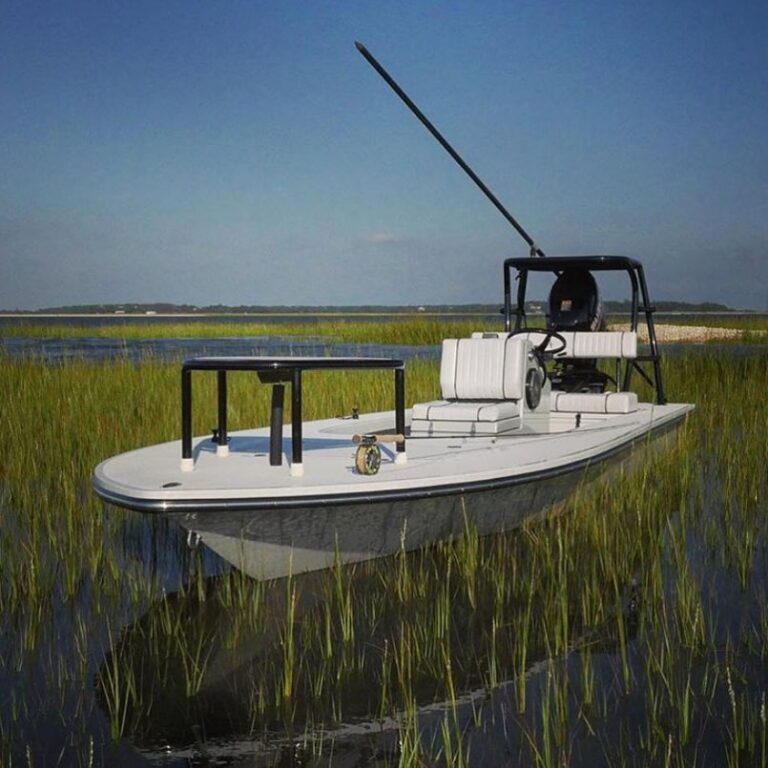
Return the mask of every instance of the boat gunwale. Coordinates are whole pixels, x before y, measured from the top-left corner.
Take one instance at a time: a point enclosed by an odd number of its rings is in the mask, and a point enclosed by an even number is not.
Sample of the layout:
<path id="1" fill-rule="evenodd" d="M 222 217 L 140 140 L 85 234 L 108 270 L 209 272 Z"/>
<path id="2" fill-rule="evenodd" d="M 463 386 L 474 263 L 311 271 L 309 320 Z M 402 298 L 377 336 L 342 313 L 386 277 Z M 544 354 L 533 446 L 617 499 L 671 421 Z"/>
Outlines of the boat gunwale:
<path id="1" fill-rule="evenodd" d="M 639 444 L 661 436 L 674 429 L 690 415 L 694 408 L 688 404 L 680 404 L 688 406 L 657 424 L 653 424 L 643 433 L 588 457 L 553 467 L 533 470 L 525 473 L 467 482 L 455 482 L 433 486 L 380 491 L 324 494 L 315 496 L 261 497 L 182 499 L 147 499 L 143 500 L 99 487 L 98 478 L 94 476 L 93 487 L 95 493 L 107 503 L 138 512 L 159 514 L 170 513 L 187 513 L 246 512 L 271 509 L 296 509 L 386 502 L 409 501 L 488 491 L 550 479 L 582 470 L 610 459 L 619 453 L 632 449 Z"/>

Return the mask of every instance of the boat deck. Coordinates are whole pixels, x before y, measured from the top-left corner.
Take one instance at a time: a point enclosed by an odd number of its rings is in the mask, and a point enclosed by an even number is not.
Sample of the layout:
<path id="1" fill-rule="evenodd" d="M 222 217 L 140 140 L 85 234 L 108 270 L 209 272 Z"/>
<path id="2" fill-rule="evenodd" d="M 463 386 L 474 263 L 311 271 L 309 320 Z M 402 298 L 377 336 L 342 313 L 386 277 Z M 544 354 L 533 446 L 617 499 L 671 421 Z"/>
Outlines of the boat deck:
<path id="1" fill-rule="evenodd" d="M 94 482 L 97 492 L 108 501 L 141 511 L 290 507 L 405 498 L 420 498 L 472 490 L 482 490 L 560 474 L 602 459 L 682 419 L 693 407 L 686 404 L 651 405 L 642 402 L 637 411 L 626 414 L 582 414 L 578 422 L 575 413 L 528 414 L 522 429 L 492 436 L 408 436 L 406 463 L 396 463 L 394 446 L 382 444 L 382 464 L 377 475 L 362 475 L 355 472 L 355 450 L 351 436 L 392 430 L 393 412 L 362 415 L 358 419 L 338 418 L 305 423 L 303 438 L 303 476 L 293 476 L 290 471 L 291 443 L 290 428 L 284 429 L 284 460 L 281 466 L 270 466 L 270 428 L 231 432 L 228 455 L 217 454 L 217 446 L 210 437 L 193 439 L 194 470 L 181 471 L 181 441 L 143 448 L 108 459 L 97 467 Z"/>

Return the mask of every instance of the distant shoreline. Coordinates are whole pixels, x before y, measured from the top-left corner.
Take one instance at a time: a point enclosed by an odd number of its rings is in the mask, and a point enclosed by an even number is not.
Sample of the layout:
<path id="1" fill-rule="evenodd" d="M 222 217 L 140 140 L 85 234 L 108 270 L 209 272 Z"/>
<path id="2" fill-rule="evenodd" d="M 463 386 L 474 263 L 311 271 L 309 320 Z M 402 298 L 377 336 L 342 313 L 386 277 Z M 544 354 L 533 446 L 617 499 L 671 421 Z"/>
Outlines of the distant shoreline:
<path id="1" fill-rule="evenodd" d="M 267 311 L 263 312 L 178 313 L 145 312 L 135 313 L 86 313 L 0 312 L 0 318 L 58 318 L 142 319 L 162 318 L 167 319 L 216 318 L 237 317 L 252 318 L 277 317 L 305 317 L 309 318 L 324 317 L 424 317 L 459 316 L 476 317 L 480 315 L 494 315 L 498 313 L 492 310 L 486 311 L 481 309 L 476 311 L 419 311 L 415 310 L 409 311 L 398 310 L 388 311 L 313 311 L 309 310 L 278 312 Z"/>
<path id="2" fill-rule="evenodd" d="M 229 317 L 258 318 L 305 317 L 309 318 L 328 317 L 462 317 L 492 316 L 498 314 L 497 310 L 480 308 L 476 310 L 388 310 L 356 310 L 314 310 L 247 312 L 198 312 L 194 313 L 132 312 L 75 313 L 35 312 L 0 312 L 0 318 L 33 319 L 71 319 L 86 318 L 143 320 L 150 319 L 175 319 L 184 320 L 198 318 L 225 318 Z M 768 310 L 656 310 L 656 316 L 698 316 L 731 317 L 747 316 L 759 318 L 768 316 Z M 607 314 L 617 316 L 630 315 L 627 311 L 609 311 Z M 529 317 L 543 317 L 543 313 L 528 313 Z"/>

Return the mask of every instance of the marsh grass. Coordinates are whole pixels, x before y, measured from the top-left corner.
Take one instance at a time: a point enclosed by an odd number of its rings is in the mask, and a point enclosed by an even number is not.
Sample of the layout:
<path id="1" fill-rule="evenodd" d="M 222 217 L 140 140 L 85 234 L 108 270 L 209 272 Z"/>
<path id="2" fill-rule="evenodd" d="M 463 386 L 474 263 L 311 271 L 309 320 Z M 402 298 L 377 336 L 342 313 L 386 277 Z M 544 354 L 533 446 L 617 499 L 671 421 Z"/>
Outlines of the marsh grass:
<path id="1" fill-rule="evenodd" d="M 291 337 L 299 338 L 320 337 L 329 342 L 404 345 L 439 345 L 444 338 L 459 338 L 468 336 L 474 331 L 499 331 L 503 325 L 501 317 L 496 321 L 485 318 L 450 319 L 441 317 L 405 315 L 397 318 L 385 317 L 364 321 L 353 315 L 335 320 L 321 318 L 312 321 L 292 320 L 273 322 L 222 322 L 214 320 L 208 322 L 168 321 L 103 323 L 91 325 L 56 325 L 22 321 L 11 324 L 0 324 L 0 338 L 63 339 L 117 339 L 125 342 L 155 339 L 205 339 Z M 743 315 L 680 315 L 669 321 L 673 324 L 733 329 L 742 332 L 732 337 L 713 339 L 715 343 L 768 344 L 768 317 Z M 627 316 L 608 317 L 609 326 L 626 324 Z M 546 323 L 544 317 L 530 316 L 530 326 L 540 327 Z"/>
<path id="2" fill-rule="evenodd" d="M 336 742 L 362 740 L 382 764 L 419 766 L 509 762 L 531 765 L 766 765 L 768 535 L 766 509 L 766 417 L 754 394 L 768 376 L 767 359 L 683 355 L 667 366 L 667 390 L 698 409 L 663 451 L 652 451 L 608 481 L 581 489 L 554 515 L 511 532 L 480 538 L 472 527 L 469 496 L 464 535 L 412 553 L 265 584 L 205 560 L 205 552 L 189 553 L 176 531 L 159 521 L 103 508 L 90 491 L 91 469 L 100 459 L 140 445 L 178 438 L 178 367 L 158 361 L 48 364 L 0 359 L 0 423 L 7 447 L 0 462 L 0 659 L 4 696 L 0 706 L 0 764 L 54 764 L 62 753 L 69 764 L 111 764 L 124 738 L 143 745 L 183 744 L 235 733 L 272 745 L 274 764 L 328 764 Z M 324 374 L 306 385 L 306 418 L 391 407 L 391 378 L 366 372 L 356 381 Z M 268 390 L 243 377 L 231 377 L 232 429 L 265 423 L 268 417 Z M 431 400 L 438 386 L 435 364 L 408 365 L 408 400 Z M 215 420 L 214 376 L 196 379 L 196 433 L 206 433 Z M 370 720 L 382 723 L 379 737 L 341 737 L 345 724 Z M 43 721 L 59 723 L 42 741 Z"/>
<path id="3" fill-rule="evenodd" d="M 0 337 L 17 337 L 59 339 L 76 338 L 105 338 L 126 340 L 208 338 L 240 338 L 281 336 L 308 337 L 322 337 L 329 341 L 403 345 L 438 345 L 443 338 L 468 336 L 474 330 L 500 330 L 502 322 L 492 323 L 478 319 L 454 320 L 425 317 L 406 317 L 365 322 L 352 318 L 345 320 L 319 320 L 315 322 L 262 322 L 222 323 L 178 322 L 121 324 L 79 325 L 54 326 L 29 323 L 0 325 Z"/>

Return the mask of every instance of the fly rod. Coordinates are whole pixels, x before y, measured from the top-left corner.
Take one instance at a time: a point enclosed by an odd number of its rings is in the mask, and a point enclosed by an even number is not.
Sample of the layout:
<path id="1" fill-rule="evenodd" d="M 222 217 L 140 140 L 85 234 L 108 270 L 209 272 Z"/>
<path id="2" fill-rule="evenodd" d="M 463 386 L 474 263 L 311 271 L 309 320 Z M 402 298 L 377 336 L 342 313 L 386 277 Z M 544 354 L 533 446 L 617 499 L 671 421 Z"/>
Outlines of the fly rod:
<path id="1" fill-rule="evenodd" d="M 533 239 L 513 216 L 509 212 L 487 186 L 477 175 L 416 105 L 362 43 L 355 42 L 357 49 L 411 111 L 464 171 L 504 217 L 510 223 L 526 242 L 530 249 L 530 256 L 544 257 L 545 253 L 536 245 Z"/>

